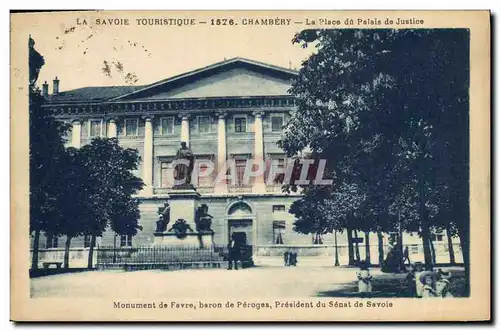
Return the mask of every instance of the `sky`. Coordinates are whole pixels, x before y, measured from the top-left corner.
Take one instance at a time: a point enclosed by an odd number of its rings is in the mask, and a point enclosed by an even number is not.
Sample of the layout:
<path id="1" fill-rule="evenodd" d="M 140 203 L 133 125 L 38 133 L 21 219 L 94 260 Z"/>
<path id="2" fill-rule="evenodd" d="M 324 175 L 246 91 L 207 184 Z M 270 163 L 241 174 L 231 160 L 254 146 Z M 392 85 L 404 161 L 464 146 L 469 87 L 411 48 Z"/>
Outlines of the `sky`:
<path id="1" fill-rule="evenodd" d="M 151 26 L 143 27 L 132 24 L 128 26 L 98 26 L 94 24 L 96 18 L 102 16 L 85 13 L 79 16 L 71 15 L 49 15 L 36 17 L 36 21 L 32 21 L 27 31 L 36 42 L 35 47 L 45 58 L 45 64 L 42 69 L 38 80 L 39 86 L 46 80 L 49 84 L 49 90 L 52 91 L 52 81 L 56 75 L 60 81 L 60 91 L 88 86 L 139 85 L 149 84 L 182 73 L 235 57 L 242 57 L 284 67 L 298 69 L 302 61 L 308 57 L 312 49 L 303 49 L 297 44 L 293 45 L 291 41 L 295 33 L 300 30 L 295 27 L 232 27 L 190 26 L 181 27 L 163 26 Z M 110 67 L 109 76 L 102 71 L 106 60 Z M 90 25 L 76 25 L 77 17 L 81 23 L 84 18 Z M 137 77 L 137 81 L 127 78 L 128 73 Z M 146 17 L 151 17 L 154 12 L 150 12 Z"/>

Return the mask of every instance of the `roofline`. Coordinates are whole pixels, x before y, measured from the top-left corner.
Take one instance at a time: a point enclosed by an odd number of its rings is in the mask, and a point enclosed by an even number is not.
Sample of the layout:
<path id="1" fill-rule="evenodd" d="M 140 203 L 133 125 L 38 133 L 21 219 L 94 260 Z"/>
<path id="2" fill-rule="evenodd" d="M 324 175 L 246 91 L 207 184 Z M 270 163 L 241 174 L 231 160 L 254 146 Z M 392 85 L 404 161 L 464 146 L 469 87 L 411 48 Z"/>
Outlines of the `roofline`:
<path id="1" fill-rule="evenodd" d="M 289 94 L 283 95 L 270 95 L 234 96 L 222 96 L 200 97 L 178 98 L 155 99 L 153 100 L 119 100 L 115 101 L 111 100 L 79 101 L 67 101 L 59 103 L 52 103 L 48 102 L 41 105 L 42 108 L 46 108 L 58 106 L 88 105 L 98 105 L 115 104 L 138 103 L 158 102 L 159 103 L 166 102 L 189 101 L 203 101 L 207 100 L 228 99 L 234 100 L 241 99 L 253 99 L 258 98 L 271 99 L 290 98 L 294 98 L 294 96 Z"/>
<path id="2" fill-rule="evenodd" d="M 163 84 L 173 82 L 196 74 L 232 63 L 238 62 L 238 61 L 259 66 L 278 71 L 285 72 L 289 74 L 297 76 L 298 75 L 298 71 L 291 69 L 286 69 L 286 68 L 261 62 L 240 57 L 236 57 L 230 59 L 219 62 L 200 68 L 177 75 L 145 86 L 137 90 L 115 97 L 105 100 L 106 101 L 112 101 L 142 92 L 142 91 L 159 86 Z"/>

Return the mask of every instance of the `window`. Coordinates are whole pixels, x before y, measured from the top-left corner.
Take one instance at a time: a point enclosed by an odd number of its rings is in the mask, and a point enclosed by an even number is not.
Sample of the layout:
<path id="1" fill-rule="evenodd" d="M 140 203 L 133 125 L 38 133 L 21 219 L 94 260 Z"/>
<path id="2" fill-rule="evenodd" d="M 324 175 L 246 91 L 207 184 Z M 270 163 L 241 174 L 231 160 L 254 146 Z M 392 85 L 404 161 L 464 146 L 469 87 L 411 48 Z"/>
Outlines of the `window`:
<path id="1" fill-rule="evenodd" d="M 273 132 L 281 132 L 283 128 L 283 116 L 271 116 L 271 128 Z"/>
<path id="2" fill-rule="evenodd" d="M 125 136 L 137 136 L 138 134 L 138 119 L 125 119 L 124 123 L 125 129 L 125 133 L 124 131 Z"/>
<path id="3" fill-rule="evenodd" d="M 162 118 L 161 119 L 161 129 L 160 134 L 162 135 L 166 135 L 173 134 L 174 132 L 174 117 L 164 117 Z"/>
<path id="4" fill-rule="evenodd" d="M 161 165 L 161 187 L 168 188 L 169 188 L 173 187 L 174 171 L 171 162 L 162 162 Z"/>
<path id="5" fill-rule="evenodd" d="M 53 235 L 54 234 L 49 233 L 48 235 L 47 233 L 47 237 L 46 246 L 48 248 L 58 248 L 58 237 Z"/>
<path id="6" fill-rule="evenodd" d="M 439 242 L 443 241 L 443 235 L 441 234 L 435 234 L 431 235 L 431 237 L 432 241 L 436 241 Z"/>
<path id="7" fill-rule="evenodd" d="M 247 160 L 245 159 L 237 159 L 236 161 L 235 159 L 236 177 L 236 183 L 238 186 L 242 186 L 243 184 L 244 176 Z"/>
<path id="8" fill-rule="evenodd" d="M 273 244 L 278 245 L 283 245 L 284 243 L 283 238 L 284 232 L 285 234 L 286 225 L 285 221 L 273 221 Z"/>
<path id="9" fill-rule="evenodd" d="M 273 211 L 273 213 L 278 212 L 285 212 L 285 205 L 273 205 L 272 209 Z"/>
<path id="10" fill-rule="evenodd" d="M 215 171 L 212 171 L 211 175 L 206 176 L 209 166 L 208 162 L 212 162 L 210 157 L 204 157 L 196 158 L 196 160 L 200 163 L 195 163 L 195 166 L 198 166 L 198 175 L 196 179 L 194 180 L 197 180 L 197 186 L 202 187 L 212 187 L 213 185 L 213 178 Z M 203 176 L 200 175 L 203 174 Z"/>
<path id="11" fill-rule="evenodd" d="M 313 234 L 312 241 L 313 245 L 322 245 L 323 243 L 323 238 L 321 234 L 319 233 L 315 233 L 317 234 Z"/>
<path id="12" fill-rule="evenodd" d="M 91 238 L 93 238 L 89 235 L 85 235 L 84 238 L 84 247 L 86 248 L 90 247 L 91 243 Z M 95 248 L 95 244 L 94 242 L 94 246 Z"/>
<path id="13" fill-rule="evenodd" d="M 92 137 L 98 137 L 102 135 L 102 121 L 100 120 L 90 120 L 89 123 L 89 136 Z"/>
<path id="14" fill-rule="evenodd" d="M 284 180 L 285 173 L 275 173 L 274 176 L 273 182 L 276 184 L 282 184 Z M 284 168 L 285 170 L 285 160 L 284 158 L 281 158 L 277 159 L 276 171 L 283 171 Z"/>
<path id="15" fill-rule="evenodd" d="M 210 118 L 207 116 L 199 116 L 198 119 L 198 132 L 201 133 L 206 133 L 210 132 Z"/>
<path id="16" fill-rule="evenodd" d="M 132 236 L 128 235 L 121 235 L 120 238 L 120 247 L 131 247 L 132 245 Z"/>
<path id="17" fill-rule="evenodd" d="M 284 157 L 278 158 L 272 155 L 272 158 L 267 160 L 266 161 L 265 181 L 268 183 L 271 175 L 274 176 L 269 184 L 273 184 L 275 185 L 282 184 L 284 181 L 286 170 L 285 172 L 286 165 L 286 161 Z"/>
<path id="18" fill-rule="evenodd" d="M 410 247 L 410 253 L 413 254 L 418 254 L 419 252 L 419 245 L 417 244 L 412 244 Z"/>
<path id="19" fill-rule="evenodd" d="M 246 117 L 235 117 L 234 120 L 235 128 L 235 132 L 240 133 L 248 132 L 247 131 L 247 122 Z"/>

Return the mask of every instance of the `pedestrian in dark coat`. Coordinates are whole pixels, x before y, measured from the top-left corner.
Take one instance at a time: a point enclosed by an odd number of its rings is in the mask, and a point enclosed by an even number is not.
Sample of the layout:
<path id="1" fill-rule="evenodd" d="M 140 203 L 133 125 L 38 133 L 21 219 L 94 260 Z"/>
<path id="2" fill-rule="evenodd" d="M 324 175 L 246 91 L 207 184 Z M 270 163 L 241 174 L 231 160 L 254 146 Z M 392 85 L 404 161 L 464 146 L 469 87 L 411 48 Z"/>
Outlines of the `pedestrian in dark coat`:
<path id="1" fill-rule="evenodd" d="M 233 264 L 234 263 L 235 270 L 238 270 L 238 261 L 241 261 L 241 248 L 239 244 L 235 239 L 234 235 L 232 235 L 228 246 L 229 253 L 229 257 L 228 262 L 229 260 L 228 270 L 232 270 Z"/>

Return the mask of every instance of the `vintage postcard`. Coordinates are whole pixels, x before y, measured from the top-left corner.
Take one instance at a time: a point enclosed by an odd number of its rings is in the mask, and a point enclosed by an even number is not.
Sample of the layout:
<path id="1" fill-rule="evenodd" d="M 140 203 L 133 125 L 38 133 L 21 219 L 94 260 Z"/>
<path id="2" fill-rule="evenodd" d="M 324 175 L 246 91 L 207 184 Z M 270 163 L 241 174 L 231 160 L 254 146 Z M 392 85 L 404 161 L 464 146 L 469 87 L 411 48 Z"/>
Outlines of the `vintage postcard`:
<path id="1" fill-rule="evenodd" d="M 58 12 L 11 13 L 11 319 L 15 321 L 486 321 L 490 319 L 490 12 L 482 11 L 72 11 Z"/>

